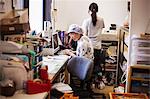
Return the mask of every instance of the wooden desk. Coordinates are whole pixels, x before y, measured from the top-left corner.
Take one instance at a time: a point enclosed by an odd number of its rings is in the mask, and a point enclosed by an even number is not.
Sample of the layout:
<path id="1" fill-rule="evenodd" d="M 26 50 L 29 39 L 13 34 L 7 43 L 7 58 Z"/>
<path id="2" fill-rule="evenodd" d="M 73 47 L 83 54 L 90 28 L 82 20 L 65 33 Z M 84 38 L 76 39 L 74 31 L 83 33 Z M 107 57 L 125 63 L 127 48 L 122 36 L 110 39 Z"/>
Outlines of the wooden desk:
<path id="1" fill-rule="evenodd" d="M 65 66 L 67 62 L 70 57 L 71 56 L 63 55 L 53 55 L 55 56 L 51 56 L 43 57 L 42 65 L 44 65 L 42 66 L 47 65 L 48 66 L 48 70 L 49 78 L 51 80 L 52 84 L 56 78 L 60 73 L 62 70 L 65 70 L 66 66 Z"/>
<path id="2" fill-rule="evenodd" d="M 10 97 L 8 97 L 0 95 L 0 99 L 46 99 L 48 97 L 49 93 L 47 92 L 40 93 L 36 94 L 26 94 L 23 90 L 19 90 L 17 91 L 16 91 L 14 95 Z"/>

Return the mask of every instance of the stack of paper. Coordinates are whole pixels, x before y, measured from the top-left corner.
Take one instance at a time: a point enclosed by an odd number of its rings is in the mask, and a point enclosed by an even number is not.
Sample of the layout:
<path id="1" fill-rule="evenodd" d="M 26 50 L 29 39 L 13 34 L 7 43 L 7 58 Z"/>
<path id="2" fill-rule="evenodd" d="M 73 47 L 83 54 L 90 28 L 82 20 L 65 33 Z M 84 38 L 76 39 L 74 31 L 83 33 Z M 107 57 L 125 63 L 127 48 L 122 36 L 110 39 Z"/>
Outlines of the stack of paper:
<path id="1" fill-rule="evenodd" d="M 67 84 L 61 83 L 62 82 L 58 83 L 57 83 L 52 86 L 52 89 L 55 89 L 63 93 L 72 93 L 73 91 L 71 87 Z"/>

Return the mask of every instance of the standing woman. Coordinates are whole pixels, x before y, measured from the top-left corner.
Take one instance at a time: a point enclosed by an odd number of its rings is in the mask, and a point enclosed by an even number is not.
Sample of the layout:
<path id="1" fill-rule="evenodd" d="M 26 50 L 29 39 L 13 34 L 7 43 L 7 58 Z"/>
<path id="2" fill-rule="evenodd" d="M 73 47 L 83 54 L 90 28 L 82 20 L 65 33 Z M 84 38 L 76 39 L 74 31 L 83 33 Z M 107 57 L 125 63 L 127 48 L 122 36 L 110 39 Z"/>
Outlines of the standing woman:
<path id="1" fill-rule="evenodd" d="M 90 38 L 94 49 L 94 73 L 98 74 L 101 73 L 102 73 L 102 67 L 100 65 L 103 60 L 104 57 L 102 57 L 101 45 L 101 41 L 100 37 L 102 32 L 102 30 L 105 26 L 104 27 L 104 22 L 103 18 L 102 18 L 98 16 L 97 15 L 98 9 L 98 5 L 95 3 L 91 3 L 89 7 L 89 11 L 88 12 L 90 15 L 90 17 L 84 20 L 82 26 L 83 30 L 85 34 L 86 35 Z"/>

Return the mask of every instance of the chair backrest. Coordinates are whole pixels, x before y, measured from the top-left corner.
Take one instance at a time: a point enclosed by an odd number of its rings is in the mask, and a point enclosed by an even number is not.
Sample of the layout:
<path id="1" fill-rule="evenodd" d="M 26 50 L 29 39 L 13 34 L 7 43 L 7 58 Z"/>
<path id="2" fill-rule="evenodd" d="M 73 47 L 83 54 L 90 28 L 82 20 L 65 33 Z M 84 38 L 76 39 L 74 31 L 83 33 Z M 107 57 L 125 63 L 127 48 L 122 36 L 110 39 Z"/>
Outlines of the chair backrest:
<path id="1" fill-rule="evenodd" d="M 93 61 L 90 60 L 90 59 L 83 57 L 75 56 L 77 57 L 72 57 L 68 62 L 67 67 L 68 71 L 71 75 L 75 76 L 80 80 L 84 80 L 85 81 L 90 79 L 93 71 Z"/>

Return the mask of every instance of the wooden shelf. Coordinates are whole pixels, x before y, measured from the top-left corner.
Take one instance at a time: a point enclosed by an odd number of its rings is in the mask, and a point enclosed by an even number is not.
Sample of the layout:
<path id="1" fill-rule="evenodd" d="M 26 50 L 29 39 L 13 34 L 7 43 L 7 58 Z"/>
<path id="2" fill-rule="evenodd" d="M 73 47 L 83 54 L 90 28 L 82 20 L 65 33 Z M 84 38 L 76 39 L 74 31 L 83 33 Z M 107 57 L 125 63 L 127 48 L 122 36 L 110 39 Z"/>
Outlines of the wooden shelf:
<path id="1" fill-rule="evenodd" d="M 131 68 L 144 69 L 149 69 L 150 71 L 150 65 L 136 65 L 134 66 L 130 66 Z"/>
<path id="2" fill-rule="evenodd" d="M 105 69 L 105 71 L 109 71 L 114 72 L 117 70 L 115 69 Z"/>
<path id="3" fill-rule="evenodd" d="M 131 78 L 131 80 L 142 81 L 150 81 L 150 79 L 138 78 Z"/>
<path id="4" fill-rule="evenodd" d="M 137 65 L 135 66 L 130 66 L 128 72 L 128 77 L 127 82 L 128 80 L 127 85 L 127 92 L 132 92 L 133 93 L 137 91 L 138 90 L 134 90 L 133 91 L 135 84 L 137 89 L 138 88 L 141 92 L 149 94 L 149 92 L 150 90 L 146 88 L 150 85 L 149 83 L 150 81 L 149 75 L 150 71 L 150 66 L 144 65 L 138 65 L 140 66 Z M 146 87 L 143 87 L 142 85 L 143 83 L 147 83 Z M 137 86 L 136 84 L 137 82 Z"/>
<path id="5" fill-rule="evenodd" d="M 121 78 L 125 70 L 124 69 L 122 65 L 125 64 L 123 63 L 128 61 L 128 46 L 126 45 L 125 38 L 128 37 L 129 33 L 129 29 L 128 28 L 120 27 L 119 39 L 118 44 L 118 48 L 117 52 L 118 50 L 117 55 L 118 56 L 117 59 L 118 57 L 117 62 L 117 68 L 116 81 L 116 85 L 119 85 Z"/>

